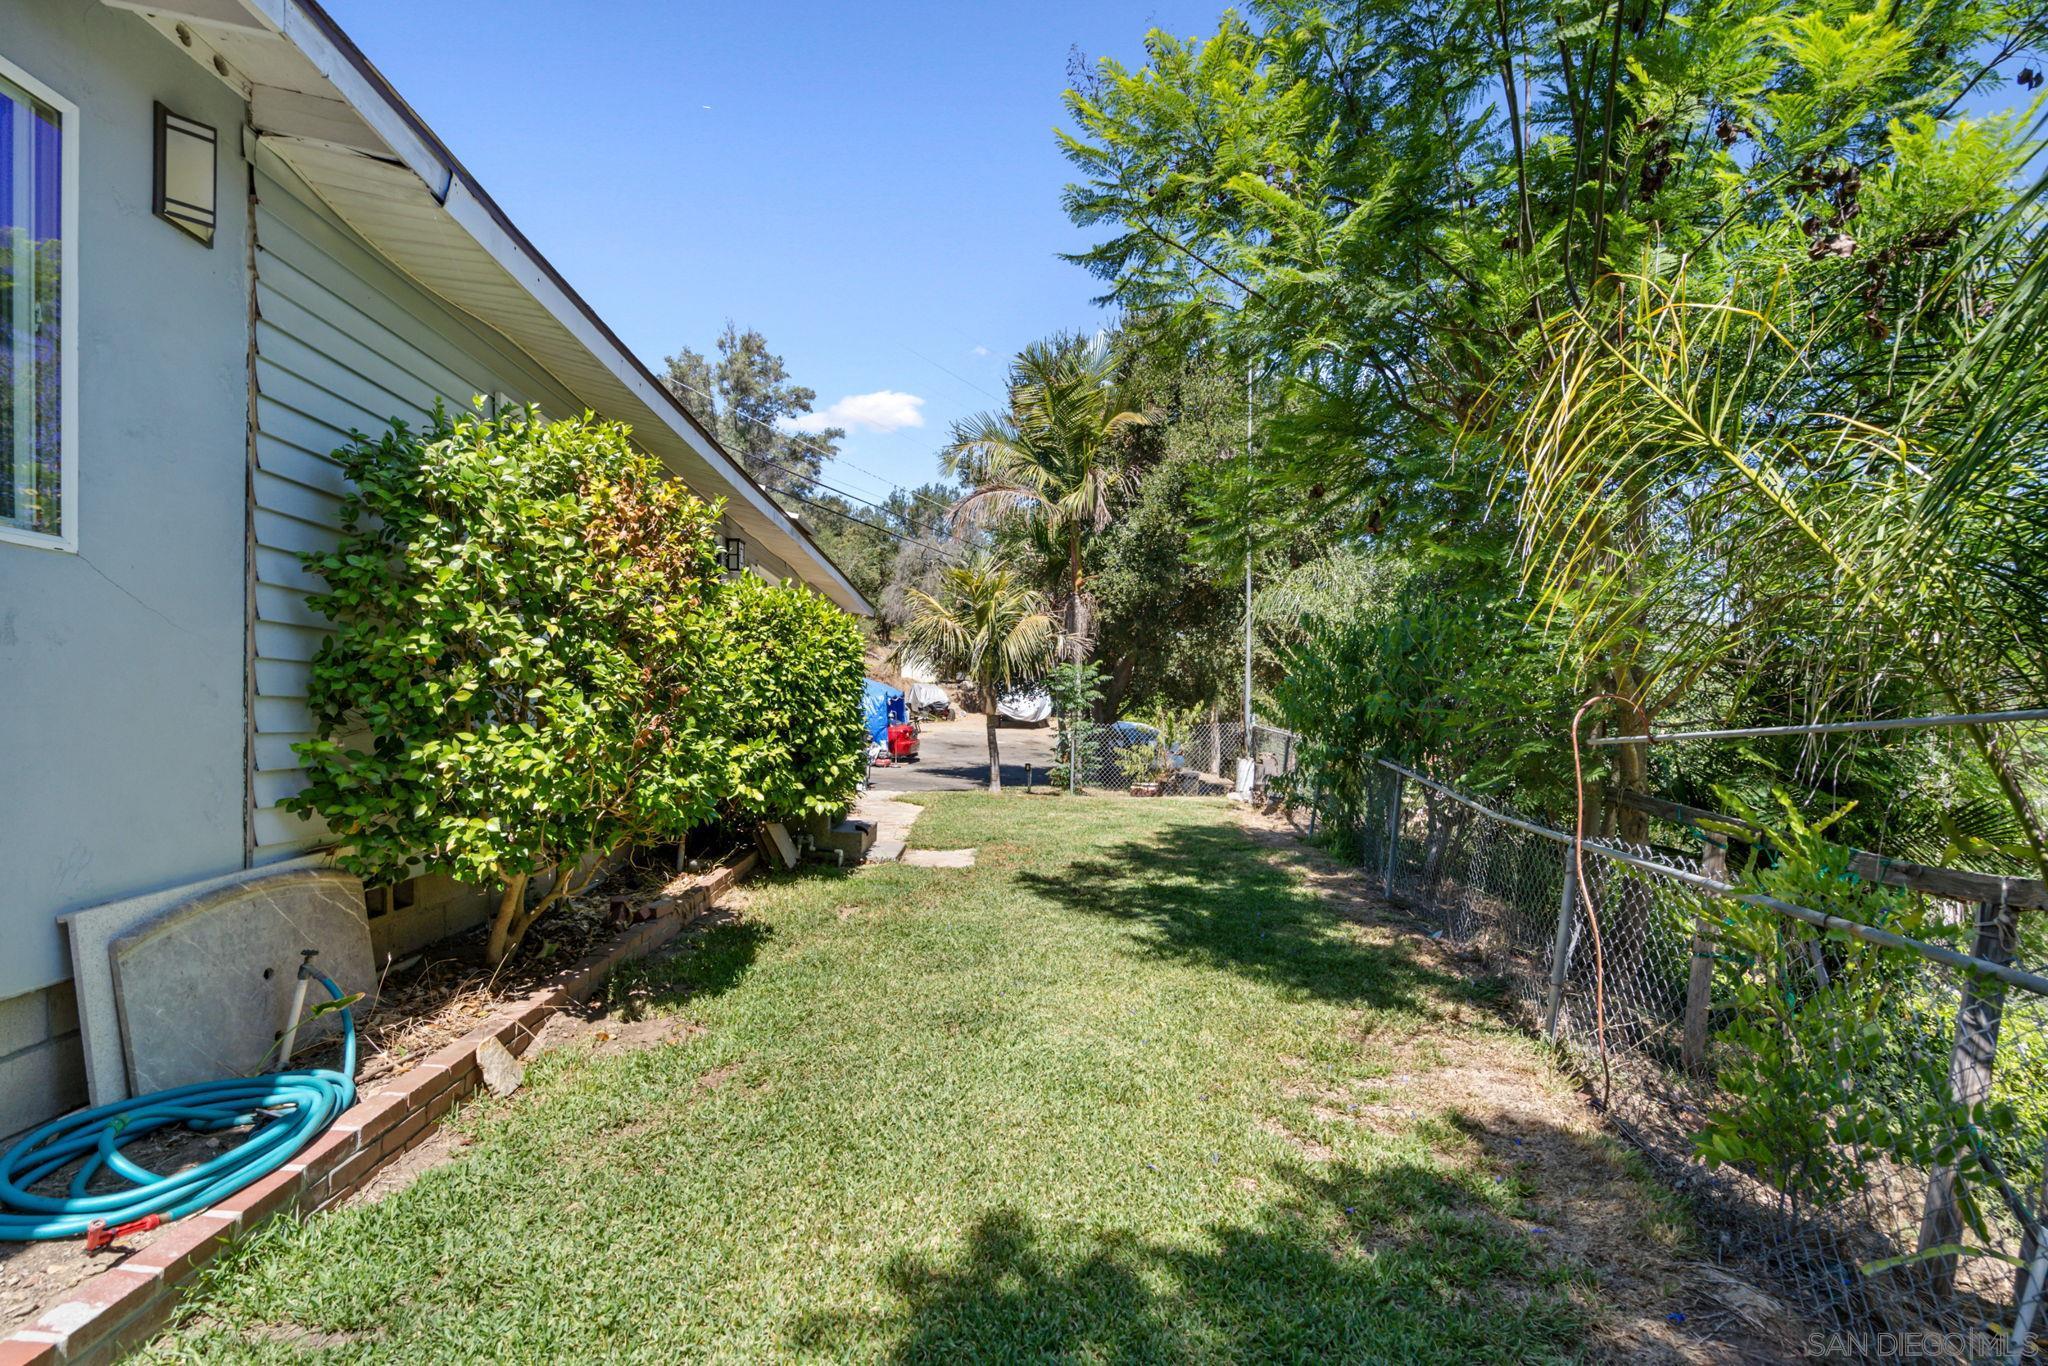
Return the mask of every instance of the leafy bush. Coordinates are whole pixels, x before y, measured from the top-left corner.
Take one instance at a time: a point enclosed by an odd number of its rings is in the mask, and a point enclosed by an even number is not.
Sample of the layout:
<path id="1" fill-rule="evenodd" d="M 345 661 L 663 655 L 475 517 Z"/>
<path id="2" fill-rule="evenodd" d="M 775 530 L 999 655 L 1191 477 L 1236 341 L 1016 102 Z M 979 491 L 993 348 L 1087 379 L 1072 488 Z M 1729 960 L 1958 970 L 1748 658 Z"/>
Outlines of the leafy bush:
<path id="1" fill-rule="evenodd" d="M 1068 783 L 1073 747 L 1077 736 L 1095 716 L 1104 697 L 1107 678 L 1106 672 L 1098 662 L 1090 660 L 1079 664 L 1063 663 L 1052 665 L 1046 674 L 1045 683 L 1057 723 L 1054 763 L 1048 768 L 1048 782 L 1057 788 Z"/>
<path id="2" fill-rule="evenodd" d="M 865 658 L 862 634 L 854 620 L 799 584 L 768 585 L 748 575 L 723 586 L 719 672 L 716 681 L 727 705 L 728 816 L 741 821 L 785 820 L 840 811 L 850 802 L 864 770 L 868 737 L 859 707 Z"/>
<path id="3" fill-rule="evenodd" d="M 1272 695 L 1281 723 L 1301 736 L 1301 768 L 1314 774 L 1323 799 L 1342 812 L 1360 813 L 1384 776 L 1374 760 L 1391 758 L 1485 795 L 1514 794 L 1518 806 L 1540 813 L 1570 809 L 1570 766 L 1559 767 L 1557 742 L 1570 714 L 1566 680 L 1544 649 L 1545 638 L 1506 584 L 1489 575 L 1422 571 L 1393 558 L 1358 563 L 1356 583 L 1304 594 L 1296 603 L 1270 593 L 1269 605 L 1290 617 L 1278 650 L 1281 675 Z"/>
<path id="4" fill-rule="evenodd" d="M 1722 910 L 1715 951 L 1718 995 L 1732 1015 L 1723 1035 L 1721 1084 L 1727 1095 L 1694 1140 L 1707 1163 L 1743 1165 L 1787 1197 L 1794 1207 L 1830 1205 L 1866 1188 L 1880 1155 L 1911 1169 L 1957 1168 L 1957 1205 L 1972 1229 L 1985 1232 L 1985 1214 L 1971 1187 L 1987 1177 L 1968 1135 L 2010 1129 L 2013 1117 L 2003 1102 L 1965 1106 L 1948 1097 L 1946 1045 L 1921 979 L 1924 962 L 1917 953 L 1818 929 L 1762 908 L 1730 902 Z M 1738 881 L 1744 889 L 1915 938 L 1939 934 L 1921 898 L 1860 880 L 1849 868 L 1850 850 L 1825 834 L 1847 809 L 1811 823 L 1780 793 L 1782 816 L 1769 836 L 1770 863 L 1753 857 Z M 1758 814 L 1730 801 L 1744 820 L 1761 827 Z"/>
<path id="5" fill-rule="evenodd" d="M 551 424 L 533 410 L 498 418 L 437 415 L 423 434 L 399 425 L 336 452 L 354 488 L 342 511 L 343 544 L 305 560 L 329 585 L 311 604 L 338 625 L 313 662 L 310 698 L 320 737 L 297 747 L 310 783 L 286 808 L 323 818 L 343 845 L 340 862 L 370 882 L 397 880 L 422 865 L 502 891 L 488 949 L 494 962 L 510 952 L 537 918 L 570 893 L 577 869 L 626 843 L 672 840 L 721 813 L 784 814 L 842 800 L 858 774 L 844 732 L 858 729 L 859 636 L 855 625 L 803 590 L 719 583 L 714 549 L 720 510 L 696 498 L 631 445 L 627 428 L 588 416 Z M 553 874 L 548 891 L 529 906 L 529 883 Z"/>

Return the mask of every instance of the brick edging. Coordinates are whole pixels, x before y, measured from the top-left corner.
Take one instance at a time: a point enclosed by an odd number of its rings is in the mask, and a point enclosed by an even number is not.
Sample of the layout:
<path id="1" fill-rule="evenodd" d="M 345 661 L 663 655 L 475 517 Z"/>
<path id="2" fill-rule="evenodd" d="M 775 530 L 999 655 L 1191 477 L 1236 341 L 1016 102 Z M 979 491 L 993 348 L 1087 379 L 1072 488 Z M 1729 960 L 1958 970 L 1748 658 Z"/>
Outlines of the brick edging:
<path id="1" fill-rule="evenodd" d="M 488 1039 L 523 1057 L 555 1012 L 588 999 L 624 961 L 643 956 L 670 940 L 756 867 L 758 854 L 753 852 L 689 881 L 678 879 L 651 903 L 657 918 L 641 921 L 518 1000 L 508 1002 L 468 1033 L 404 1071 L 359 1091 L 357 1102 L 285 1166 L 209 1208 L 170 1225 L 156 1240 L 74 1287 L 27 1325 L 0 1339 L 0 1366 L 110 1361 L 154 1338 L 196 1276 L 237 1238 L 278 1214 L 311 1215 L 356 1193 L 385 1166 L 424 1140 L 448 1112 L 482 1085 L 477 1050 Z"/>

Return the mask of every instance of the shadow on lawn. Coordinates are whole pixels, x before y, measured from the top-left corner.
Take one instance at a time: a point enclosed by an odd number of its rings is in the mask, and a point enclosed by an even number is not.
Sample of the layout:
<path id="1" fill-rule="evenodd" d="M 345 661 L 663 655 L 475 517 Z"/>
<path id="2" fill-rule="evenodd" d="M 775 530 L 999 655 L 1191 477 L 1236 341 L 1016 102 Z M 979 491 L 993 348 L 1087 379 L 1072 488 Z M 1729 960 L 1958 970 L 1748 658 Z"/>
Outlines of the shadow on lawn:
<path id="1" fill-rule="evenodd" d="M 605 1005 L 625 1019 L 639 1019 L 650 1006 L 671 1007 L 693 999 L 721 995 L 737 986 L 751 969 L 761 949 L 774 930 L 769 926 L 755 921 L 728 921 L 708 928 L 676 944 L 668 953 L 622 964 L 606 984 Z"/>
<path id="2" fill-rule="evenodd" d="M 1267 864 L 1236 830 L 1184 825 L 1116 846 L 1104 857 L 1075 860 L 1054 873 L 1022 872 L 1017 882 L 1045 899 L 1143 928 L 1139 941 L 1155 955 L 1233 971 L 1323 1000 L 1381 1009 L 1420 1008 L 1423 988 L 1471 997 L 1476 989 L 1466 980 L 1427 968 L 1402 946 L 1362 942 L 1322 898 L 1295 882 L 1286 869 Z"/>
<path id="3" fill-rule="evenodd" d="M 1123 1229 L 1042 1230 L 1029 1214 L 1004 1206 L 983 1215 L 954 1256 L 900 1256 L 883 1275 L 899 1305 L 893 1312 L 806 1315 L 793 1325 L 789 1340 L 799 1351 L 867 1355 L 882 1339 L 893 1361 L 1103 1358 L 1122 1360 L 1253 1359 L 1454 1360 L 1543 1358 L 1569 1354 L 1587 1330 L 1584 1313 L 1567 1298 L 1564 1276 L 1546 1266 L 1527 1235 L 1476 1208 L 1469 1191 L 1426 1166 L 1396 1162 L 1369 1172 L 1344 1163 L 1311 1171 L 1283 1163 L 1272 1170 L 1288 1189 L 1250 1225 L 1214 1223 L 1198 1243 L 1158 1243 Z"/>

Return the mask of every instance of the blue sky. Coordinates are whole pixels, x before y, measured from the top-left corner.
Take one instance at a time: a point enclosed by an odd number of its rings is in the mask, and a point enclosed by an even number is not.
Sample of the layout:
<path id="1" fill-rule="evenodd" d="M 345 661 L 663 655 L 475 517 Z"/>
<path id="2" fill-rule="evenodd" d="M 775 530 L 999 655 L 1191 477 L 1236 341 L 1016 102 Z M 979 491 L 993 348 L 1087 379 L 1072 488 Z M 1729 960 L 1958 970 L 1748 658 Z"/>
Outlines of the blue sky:
<path id="1" fill-rule="evenodd" d="M 936 453 L 952 420 L 997 403 L 1005 357 L 1036 336 L 1099 324 L 1095 280 L 1055 256 L 1086 244 L 1058 207 L 1069 169 L 1053 141 L 1071 50 L 1137 61 L 1149 27 L 1187 34 L 1213 32 L 1223 0 L 992 0 L 867 4 L 766 0 L 741 5 L 620 0 L 585 7 L 525 0 L 328 0 L 328 8 L 560 270 L 652 367 L 683 344 L 708 351 L 727 317 L 760 329 L 826 409 L 839 404 L 852 431 L 830 481 L 868 497 L 936 475 Z M 2011 91 L 1972 98 L 1970 113 L 2011 106 Z"/>
<path id="2" fill-rule="evenodd" d="M 651 366 L 685 343 L 707 351 L 726 318 L 759 328 L 824 407 L 855 396 L 898 395 L 850 405 L 869 422 L 854 427 L 831 481 L 869 495 L 936 474 L 935 454 L 952 420 L 996 403 L 1005 356 L 1055 329 L 1096 326 L 1095 280 L 1055 256 L 1085 243 L 1058 207 L 1069 170 L 1053 142 L 1070 49 L 1137 60 L 1148 27 L 1191 33 L 1213 30 L 1221 0 L 1055 0 L 858 5 L 764 0 L 742 5 L 619 0 L 590 8 L 509 0 L 328 0 L 332 13 L 564 275 Z"/>

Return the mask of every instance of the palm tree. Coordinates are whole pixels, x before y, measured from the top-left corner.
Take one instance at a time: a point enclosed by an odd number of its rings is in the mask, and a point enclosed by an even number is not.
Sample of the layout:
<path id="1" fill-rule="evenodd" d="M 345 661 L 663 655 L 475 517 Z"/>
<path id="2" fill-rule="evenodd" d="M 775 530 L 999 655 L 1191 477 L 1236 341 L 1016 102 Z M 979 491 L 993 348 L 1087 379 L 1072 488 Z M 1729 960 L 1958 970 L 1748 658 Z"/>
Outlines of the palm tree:
<path id="1" fill-rule="evenodd" d="M 1914 710 L 1968 714 L 2039 705 L 2048 695 L 2048 479 L 2038 437 L 2048 420 L 2033 333 L 2048 309 L 2027 293 L 2038 222 L 2015 215 L 1984 234 L 2024 263 L 2005 271 L 1956 269 L 1895 325 L 1914 339 L 1880 385 L 1835 358 L 1855 354 L 1862 303 L 1816 306 L 1777 276 L 1708 278 L 1703 287 L 1685 271 L 1624 276 L 1633 303 L 1623 326 L 1570 311 L 1551 321 L 1548 360 L 1510 431 L 1527 574 L 1568 619 L 1587 658 L 1635 654 L 1675 701 L 1706 662 L 1726 658 L 1758 662 L 1797 651 L 1818 716 L 1852 715 L 1886 680 L 1915 682 Z M 1986 726 L 1961 729 L 2013 816 L 2008 851 L 2048 873 L 2048 823 L 2010 739 Z M 1628 576 L 1607 568 L 1634 507 L 1648 507 L 1655 540 L 1634 539 Z M 1641 649 L 1652 618 L 1669 627 L 1652 652 Z M 2010 287 L 2015 307 L 1979 316 Z"/>
<path id="2" fill-rule="evenodd" d="M 907 595 L 914 615 L 904 627 L 899 655 L 916 659 L 942 676 L 965 676 L 972 680 L 986 712 L 990 793 L 1001 792 L 996 699 L 1005 688 L 1037 677 L 1051 659 L 1057 629 L 1052 617 L 1042 610 L 1040 596 L 1021 583 L 1011 566 L 984 552 L 943 572 L 936 595 L 911 588 Z"/>
<path id="3" fill-rule="evenodd" d="M 1069 335 L 1032 343 L 1018 355 L 1010 370 L 1008 411 L 983 413 L 955 425 L 945 457 L 946 471 L 961 478 L 972 490 L 953 506 L 956 519 L 1007 512 L 1021 513 L 1049 544 L 1065 552 L 1065 573 L 1061 588 L 1067 640 L 1074 664 L 1083 660 L 1090 630 L 1082 552 L 1085 537 L 1109 523 L 1116 495 L 1130 483 L 1130 472 L 1119 456 L 1116 437 L 1147 422 L 1143 414 L 1119 410 L 1116 399 L 1117 362 L 1107 345 Z"/>

